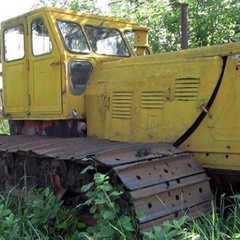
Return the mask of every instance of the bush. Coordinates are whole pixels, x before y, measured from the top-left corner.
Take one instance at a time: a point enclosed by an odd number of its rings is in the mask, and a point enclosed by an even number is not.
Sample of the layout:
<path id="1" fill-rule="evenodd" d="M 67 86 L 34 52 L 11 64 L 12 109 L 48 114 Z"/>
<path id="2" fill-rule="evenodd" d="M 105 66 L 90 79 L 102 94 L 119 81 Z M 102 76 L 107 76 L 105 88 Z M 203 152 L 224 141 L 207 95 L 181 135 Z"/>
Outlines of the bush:
<path id="1" fill-rule="evenodd" d="M 75 229 L 77 232 L 81 229 L 82 225 L 75 216 L 76 209 L 68 209 L 63 206 L 63 202 L 57 200 L 57 198 L 47 189 L 38 193 L 34 197 L 31 195 L 25 199 L 16 198 L 7 194 L 1 194 L 0 197 L 0 237 L 1 240 L 6 239 L 6 240 L 33 239 L 45 240 L 56 239 L 77 239 L 75 236 Z"/>

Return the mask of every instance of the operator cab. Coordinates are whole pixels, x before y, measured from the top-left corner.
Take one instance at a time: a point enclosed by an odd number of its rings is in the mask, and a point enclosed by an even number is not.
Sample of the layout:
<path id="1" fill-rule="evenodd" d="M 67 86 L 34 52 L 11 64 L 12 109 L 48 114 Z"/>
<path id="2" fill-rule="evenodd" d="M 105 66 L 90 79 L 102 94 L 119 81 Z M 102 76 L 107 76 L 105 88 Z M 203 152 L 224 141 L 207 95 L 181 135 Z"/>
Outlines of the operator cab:
<path id="1" fill-rule="evenodd" d="M 59 124 L 62 130 L 57 132 L 66 131 L 62 129 L 67 127 L 67 136 L 73 124 L 75 129 L 80 129 L 86 118 L 84 96 L 88 84 L 95 67 L 100 66 L 103 61 L 114 61 L 125 58 L 130 58 L 150 54 L 147 37 L 149 29 L 135 23 L 113 18 L 87 14 L 80 14 L 75 12 L 45 7 L 5 21 L 1 25 L 1 47 L 3 71 L 3 116 L 11 121 L 11 134 L 28 134 L 55 135 Z M 45 130 L 50 128 L 50 132 Z"/>

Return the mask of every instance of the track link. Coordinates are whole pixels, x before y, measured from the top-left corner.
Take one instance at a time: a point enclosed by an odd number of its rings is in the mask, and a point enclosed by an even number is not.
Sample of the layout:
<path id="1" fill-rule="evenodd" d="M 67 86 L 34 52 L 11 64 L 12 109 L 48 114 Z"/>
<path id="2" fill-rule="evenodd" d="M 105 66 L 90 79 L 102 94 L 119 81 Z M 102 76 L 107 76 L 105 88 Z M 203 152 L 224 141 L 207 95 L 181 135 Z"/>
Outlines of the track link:
<path id="1" fill-rule="evenodd" d="M 67 139 L 38 136 L 4 136 L 0 135 L 0 159 L 2 167 L 2 176 L 5 176 L 7 183 L 11 178 L 11 174 L 18 174 L 17 161 L 17 156 L 21 156 L 20 161 L 24 159 L 31 164 L 25 166 L 33 169 L 31 175 L 38 173 L 38 178 L 47 179 L 45 174 L 39 175 L 40 169 L 51 169 L 50 180 L 47 181 L 46 185 L 53 183 L 58 189 L 61 197 L 66 192 L 68 187 L 80 190 L 82 184 L 87 183 L 88 177 L 81 177 L 80 170 L 86 166 L 87 162 L 82 160 L 88 158 L 94 159 L 101 166 L 114 171 L 129 193 L 130 200 L 134 207 L 139 220 L 140 232 L 151 230 L 154 226 L 162 224 L 166 220 L 171 220 L 182 216 L 187 213 L 190 218 L 198 217 L 200 212 L 208 212 L 211 208 L 212 195 L 209 184 L 209 180 L 202 168 L 197 165 L 192 154 L 182 152 L 175 148 L 169 143 L 127 143 L 111 142 L 104 140 L 99 140 L 88 138 L 75 138 Z M 79 167 L 70 167 L 69 162 Z M 24 171 L 19 171 L 20 175 Z M 15 166 L 15 172 L 12 170 Z M 72 178 L 71 182 L 68 178 Z"/>

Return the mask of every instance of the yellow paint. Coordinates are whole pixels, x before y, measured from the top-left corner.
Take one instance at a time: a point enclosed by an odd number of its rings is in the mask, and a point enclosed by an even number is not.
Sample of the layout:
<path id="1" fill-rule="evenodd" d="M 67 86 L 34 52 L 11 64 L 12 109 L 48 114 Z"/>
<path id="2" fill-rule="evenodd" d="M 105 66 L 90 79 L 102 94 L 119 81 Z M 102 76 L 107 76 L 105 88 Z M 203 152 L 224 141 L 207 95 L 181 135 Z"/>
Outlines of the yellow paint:
<path id="1" fill-rule="evenodd" d="M 206 116 L 202 123 L 195 131 L 180 147 L 186 150 L 196 152 L 199 157 L 198 161 L 203 165 L 211 168 L 215 168 L 224 169 L 229 169 L 240 168 L 239 154 L 240 152 L 239 148 L 240 140 L 240 94 L 239 96 L 240 88 L 240 74 L 239 70 L 236 66 L 238 65 L 238 60 L 229 58 L 223 78 L 221 86 L 210 110 L 209 111 L 212 117 Z M 214 153 L 218 153 L 218 155 L 211 155 Z M 203 158 L 206 154 L 207 156 Z"/>
<path id="2" fill-rule="evenodd" d="M 86 101 L 88 121 L 88 131 L 89 135 L 105 138 L 116 141 L 153 142 L 158 141 L 173 142 L 177 139 L 191 126 L 202 111 L 201 105 L 208 102 L 216 85 L 221 72 L 222 64 L 221 58 L 217 57 L 209 57 L 189 59 L 169 59 L 166 61 L 159 56 L 158 61 L 152 61 L 153 56 L 139 58 L 135 61 L 123 60 L 115 62 L 102 64 L 99 68 L 96 68 L 88 88 L 86 97 Z M 110 104 L 105 108 L 103 113 L 102 109 L 104 98 L 99 96 L 103 96 L 109 99 Z"/>
<path id="3" fill-rule="evenodd" d="M 74 95 L 71 91 L 70 87 L 69 64 L 70 60 L 82 60 L 90 62 L 94 66 L 99 62 L 119 59 L 119 57 L 113 56 L 98 55 L 92 51 L 88 54 L 79 54 L 68 52 L 65 48 L 58 30 L 56 26 L 56 20 L 59 19 L 67 21 L 74 21 L 81 25 L 83 30 L 85 25 L 103 26 L 110 28 L 115 28 L 122 32 L 126 30 L 135 31 L 142 34 L 138 38 L 145 47 L 149 48 L 146 41 L 147 37 L 148 28 L 140 26 L 139 24 L 118 19 L 87 14 L 81 14 L 71 11 L 63 10 L 52 8 L 44 7 L 6 21 L 2 22 L 1 27 L 1 31 L 2 37 L 5 30 L 22 24 L 24 27 L 25 53 L 24 58 L 9 62 L 5 60 L 2 54 L 3 76 L 3 93 L 4 117 L 13 120 L 22 119 L 43 120 L 66 119 L 71 119 L 73 111 L 77 113 L 76 117 L 81 119 L 86 117 L 85 100 L 85 92 L 80 95 Z M 51 52 L 36 57 L 32 52 L 31 45 L 31 23 L 37 19 L 43 19 L 51 40 L 52 48 Z M 1 48 L 2 53 L 4 48 L 2 42 Z M 135 57 L 133 53 L 129 57 Z"/>
<path id="4" fill-rule="evenodd" d="M 71 11 L 65 11 L 52 8 L 41 8 L 30 13 L 3 22 L 1 26 L 1 35 L 3 36 L 5 29 L 21 24 L 24 28 L 25 46 L 25 53 L 24 58 L 8 62 L 2 56 L 3 74 L 3 91 L 4 117 L 13 120 L 51 120 L 79 118 L 86 119 L 88 136 L 114 141 L 131 142 L 177 142 L 198 121 L 198 127 L 181 142 L 179 148 L 195 153 L 197 161 L 204 167 L 219 169 L 240 170 L 240 164 L 239 158 L 240 132 L 240 43 L 234 43 L 153 55 L 144 56 L 145 50 L 151 51 L 148 45 L 148 29 L 137 24 L 118 19 L 86 14 L 78 14 Z M 77 54 L 66 50 L 55 23 L 56 19 L 75 21 L 83 27 L 84 25 L 101 26 L 118 29 L 122 34 L 126 29 L 135 32 L 135 45 L 138 58 L 132 51 L 129 57 L 121 57 L 102 55 L 98 55 L 92 50 L 86 54 Z M 88 84 L 84 92 L 80 95 L 73 94 L 71 91 L 69 71 L 69 63 L 74 60 L 87 61 L 92 64 L 93 68 Z M 47 54 L 37 57 L 32 54 L 31 45 L 31 22 L 39 18 L 43 19 L 52 42 L 52 50 Z M 221 76 L 223 65 L 223 58 L 227 58 L 227 62 L 221 83 L 210 108 L 208 106 Z M 1 41 L 1 52 L 3 52 L 3 41 Z M 205 114 L 202 120 L 197 119 Z"/>
<path id="5" fill-rule="evenodd" d="M 8 117 L 20 115 L 27 115 L 29 112 L 29 88 L 27 80 L 27 59 L 25 58 L 20 61 L 14 61 L 10 62 L 6 65 L 2 58 L 3 80 L 4 109 L 6 114 L 4 114 Z M 26 28 L 27 27 L 27 23 L 25 18 L 19 18 L 18 25 L 21 25 Z M 3 41 L 1 41 L 1 49 L 3 48 Z M 15 21 L 12 22 L 15 24 Z M 1 54 L 3 53 L 2 49 Z"/>
<path id="6" fill-rule="evenodd" d="M 183 150 L 193 152 L 199 164 L 206 168 L 229 170 L 240 170 L 240 164 L 239 158 L 240 150 L 240 70 L 239 65 L 240 43 L 233 43 L 203 48 L 186 50 L 172 53 L 167 53 L 110 63 L 105 63 L 95 71 L 86 96 L 89 135 L 116 141 L 137 142 L 176 142 L 193 125 L 201 113 L 206 113 L 202 121 L 194 131 L 179 147 Z M 208 103 L 216 88 L 221 75 L 223 64 L 223 56 L 228 59 L 220 86 L 210 109 L 207 108 Z M 122 115 L 116 116 L 112 114 L 119 108 L 113 104 L 115 93 L 122 93 L 123 97 L 119 99 L 119 105 L 126 106 L 122 111 Z M 108 100 L 109 104 L 100 118 L 99 110 L 103 104 L 98 95 L 104 95 Z M 150 92 L 149 101 L 150 107 L 147 109 L 147 92 Z M 181 85 L 185 90 L 186 96 L 181 94 Z M 192 92 L 188 97 L 188 85 Z M 128 117 L 124 117 L 125 112 Z"/>

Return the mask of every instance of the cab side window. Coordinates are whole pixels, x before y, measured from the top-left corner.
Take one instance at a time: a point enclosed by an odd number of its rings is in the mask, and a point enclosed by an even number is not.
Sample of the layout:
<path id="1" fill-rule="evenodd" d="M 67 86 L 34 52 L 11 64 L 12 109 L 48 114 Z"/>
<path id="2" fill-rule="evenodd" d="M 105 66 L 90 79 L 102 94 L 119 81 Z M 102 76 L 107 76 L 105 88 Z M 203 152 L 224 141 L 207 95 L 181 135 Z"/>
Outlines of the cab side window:
<path id="1" fill-rule="evenodd" d="M 4 57 L 5 61 L 11 61 L 21 59 L 24 57 L 24 29 L 23 25 L 18 25 L 20 26 L 17 26 L 4 30 Z"/>
<path id="2" fill-rule="evenodd" d="M 83 93 L 86 86 L 89 80 L 93 67 L 91 63 L 87 61 L 82 61 L 72 60 L 69 65 L 70 67 L 70 81 L 71 91 L 73 95 L 79 95 Z"/>
<path id="3" fill-rule="evenodd" d="M 32 49 L 33 55 L 37 56 L 49 53 L 52 51 L 52 42 L 49 35 L 48 31 L 44 23 L 43 19 L 39 18 L 32 21 L 31 27 L 32 45 Z"/>

